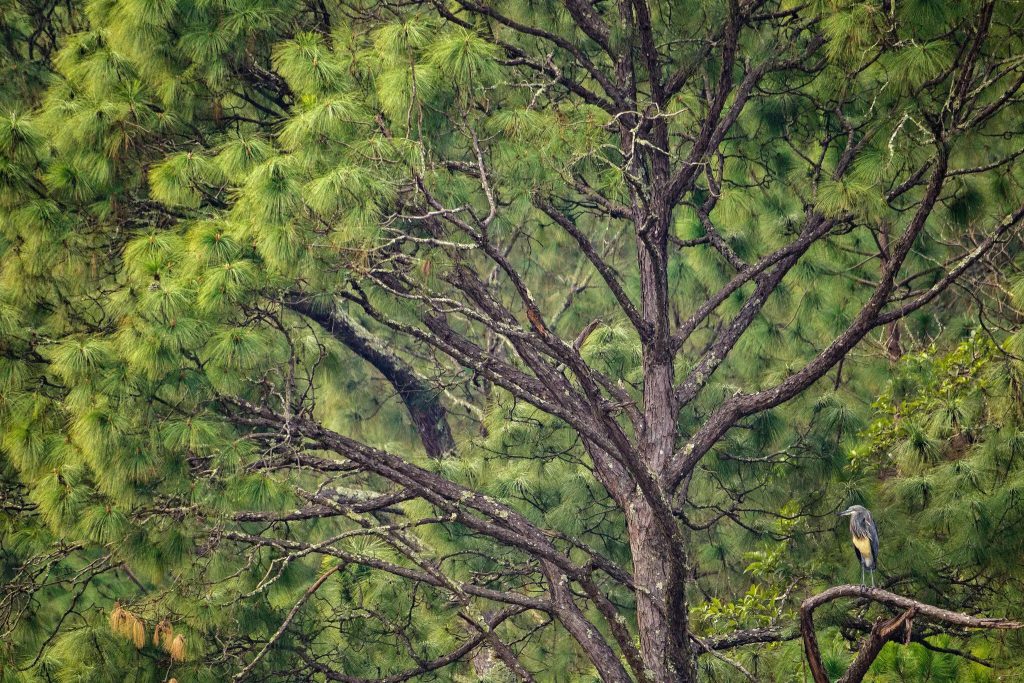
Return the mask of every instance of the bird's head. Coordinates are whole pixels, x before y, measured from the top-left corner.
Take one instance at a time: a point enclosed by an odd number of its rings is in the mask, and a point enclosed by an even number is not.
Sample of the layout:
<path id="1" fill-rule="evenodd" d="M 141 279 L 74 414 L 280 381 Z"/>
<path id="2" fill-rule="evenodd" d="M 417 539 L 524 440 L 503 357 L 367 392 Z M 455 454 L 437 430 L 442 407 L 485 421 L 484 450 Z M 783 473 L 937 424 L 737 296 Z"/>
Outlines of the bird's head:
<path id="1" fill-rule="evenodd" d="M 841 516 L 849 516 L 868 511 L 863 506 L 859 505 L 852 505 L 838 515 Z"/>

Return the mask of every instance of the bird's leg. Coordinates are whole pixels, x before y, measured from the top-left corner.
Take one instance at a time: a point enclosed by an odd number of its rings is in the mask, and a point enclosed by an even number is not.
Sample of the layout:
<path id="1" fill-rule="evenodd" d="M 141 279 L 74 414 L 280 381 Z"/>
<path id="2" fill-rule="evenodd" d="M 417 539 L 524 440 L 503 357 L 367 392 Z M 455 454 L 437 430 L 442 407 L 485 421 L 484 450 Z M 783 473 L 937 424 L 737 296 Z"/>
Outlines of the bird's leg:
<path id="1" fill-rule="evenodd" d="M 865 574 L 865 570 L 863 564 L 861 564 L 861 576 L 862 574 L 861 581 L 861 585 L 864 586 L 866 585 Z"/>
<path id="2" fill-rule="evenodd" d="M 874 589 L 875 586 L 875 582 L 874 575 L 875 571 L 872 568 L 870 572 L 871 576 L 871 584 Z"/>

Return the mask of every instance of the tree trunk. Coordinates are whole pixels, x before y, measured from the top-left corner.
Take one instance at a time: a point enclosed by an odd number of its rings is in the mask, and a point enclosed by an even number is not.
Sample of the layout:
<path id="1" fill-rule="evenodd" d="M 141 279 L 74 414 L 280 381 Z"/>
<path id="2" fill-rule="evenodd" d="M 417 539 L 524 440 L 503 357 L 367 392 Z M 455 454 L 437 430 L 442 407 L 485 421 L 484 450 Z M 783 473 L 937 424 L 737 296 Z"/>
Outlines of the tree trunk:
<path id="1" fill-rule="evenodd" d="M 657 483 L 657 499 L 647 498 L 638 488 L 630 496 L 626 517 L 632 555 L 636 600 L 636 614 L 645 678 L 653 683 L 696 683 L 696 667 L 689 639 L 686 593 L 687 559 L 679 528 L 664 493 L 662 478 L 675 447 L 677 432 L 677 413 L 674 395 L 674 374 L 670 335 L 666 248 L 671 209 L 657 203 L 648 216 L 638 210 L 639 204 L 633 200 L 641 283 L 642 315 L 649 327 L 643 350 L 644 393 L 643 426 L 638 436 L 638 450 L 642 464 Z"/>
<path id="2" fill-rule="evenodd" d="M 660 683 L 696 682 L 695 664 L 689 643 L 686 595 L 687 560 L 677 524 L 665 499 L 651 502 L 637 489 L 632 495 L 625 515 L 630 539 L 637 604 L 637 620 L 642 655 L 648 680 Z M 644 397 L 645 428 L 639 438 L 641 460 L 652 473 L 663 472 L 675 445 L 676 425 L 673 403 L 673 368 L 656 352 L 646 354 Z"/>
<path id="3" fill-rule="evenodd" d="M 654 510 L 638 495 L 627 512 L 627 523 L 633 560 L 634 581 L 636 586 L 636 614 L 642 656 L 648 681 L 660 683 L 692 683 L 696 681 L 696 668 L 688 637 L 688 621 L 685 589 L 686 571 L 685 556 L 677 538 L 666 533 L 663 522 L 657 518 Z"/>

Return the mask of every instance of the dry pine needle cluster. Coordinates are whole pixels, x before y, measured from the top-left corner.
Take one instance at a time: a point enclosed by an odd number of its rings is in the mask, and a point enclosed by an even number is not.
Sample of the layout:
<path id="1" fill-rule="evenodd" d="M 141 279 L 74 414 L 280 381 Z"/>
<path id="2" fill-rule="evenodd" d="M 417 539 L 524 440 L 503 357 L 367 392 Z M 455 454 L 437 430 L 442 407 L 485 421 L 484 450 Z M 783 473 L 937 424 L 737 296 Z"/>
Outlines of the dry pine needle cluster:
<path id="1" fill-rule="evenodd" d="M 123 607 L 117 600 L 109 618 L 110 627 L 113 632 L 131 641 L 138 650 L 144 647 L 146 639 L 146 629 L 143 619 Z M 173 661 L 180 662 L 185 660 L 186 652 L 186 638 L 181 634 L 175 634 L 171 622 L 167 619 L 163 619 L 154 627 L 152 641 L 154 646 L 163 650 L 168 653 Z"/>

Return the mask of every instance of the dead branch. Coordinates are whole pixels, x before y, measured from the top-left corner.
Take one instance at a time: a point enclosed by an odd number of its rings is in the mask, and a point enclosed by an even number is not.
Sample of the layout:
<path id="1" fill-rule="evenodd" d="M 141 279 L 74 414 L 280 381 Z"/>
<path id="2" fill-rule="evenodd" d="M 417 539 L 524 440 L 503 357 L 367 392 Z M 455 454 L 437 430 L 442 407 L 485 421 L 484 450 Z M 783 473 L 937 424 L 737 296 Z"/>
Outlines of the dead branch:
<path id="1" fill-rule="evenodd" d="M 843 676 L 839 678 L 838 683 L 858 683 L 863 680 L 871 665 L 886 643 L 898 640 L 906 644 L 911 641 L 913 622 L 915 618 L 947 625 L 979 629 L 1024 629 L 1024 623 L 1006 619 L 977 617 L 933 606 L 877 588 L 855 585 L 840 585 L 805 599 L 800 606 L 800 628 L 809 665 L 815 683 L 831 683 L 822 662 L 814 629 L 813 616 L 814 610 L 829 602 L 842 598 L 862 598 L 904 611 L 896 617 L 887 619 L 881 617 L 877 619 L 867 637 L 861 642 L 854 660 Z"/>

